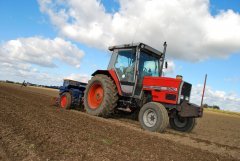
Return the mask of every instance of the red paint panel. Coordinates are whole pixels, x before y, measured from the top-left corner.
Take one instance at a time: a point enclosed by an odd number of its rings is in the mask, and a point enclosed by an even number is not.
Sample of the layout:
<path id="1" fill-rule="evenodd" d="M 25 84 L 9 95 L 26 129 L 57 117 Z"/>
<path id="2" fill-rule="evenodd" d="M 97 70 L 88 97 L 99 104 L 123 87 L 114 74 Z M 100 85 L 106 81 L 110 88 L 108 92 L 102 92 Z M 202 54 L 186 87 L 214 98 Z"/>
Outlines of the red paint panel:
<path id="1" fill-rule="evenodd" d="M 176 92 L 161 91 L 158 91 L 152 90 L 152 100 L 156 102 L 159 102 L 173 104 L 177 104 L 178 97 L 178 93 Z M 177 100 L 170 100 L 166 99 L 166 94 L 175 94 L 177 96 L 176 99 Z"/>
<path id="2" fill-rule="evenodd" d="M 183 80 L 179 79 L 164 77 L 155 77 L 145 76 L 143 80 L 143 86 L 158 86 L 173 87 L 178 88 L 180 84 L 182 81 Z"/>
<path id="3" fill-rule="evenodd" d="M 114 70 L 108 70 L 108 71 L 113 79 L 117 87 L 119 95 L 123 96 L 122 95 L 122 91 L 120 85 L 120 83 L 116 74 Z"/>
<path id="4" fill-rule="evenodd" d="M 182 81 L 181 79 L 170 78 L 164 77 L 153 77 L 146 76 L 143 80 L 143 90 L 150 90 L 152 93 L 152 100 L 158 102 L 173 104 L 177 104 L 178 97 L 178 93 L 180 84 Z M 166 99 L 166 94 L 174 94 L 177 96 L 175 101 Z M 174 90 L 171 90 L 172 89 Z"/>

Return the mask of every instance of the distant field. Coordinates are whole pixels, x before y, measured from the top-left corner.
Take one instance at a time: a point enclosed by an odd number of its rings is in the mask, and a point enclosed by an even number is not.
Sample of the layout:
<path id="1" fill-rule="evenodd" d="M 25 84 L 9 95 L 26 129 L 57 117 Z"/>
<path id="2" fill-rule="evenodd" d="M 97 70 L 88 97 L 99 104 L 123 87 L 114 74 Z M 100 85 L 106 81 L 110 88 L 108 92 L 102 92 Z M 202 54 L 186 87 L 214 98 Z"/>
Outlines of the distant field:
<path id="1" fill-rule="evenodd" d="M 222 113 L 224 114 L 235 115 L 240 116 L 240 112 L 236 112 L 221 110 L 214 109 L 208 108 L 203 109 L 208 112 Z"/>
<path id="2" fill-rule="evenodd" d="M 46 95 L 50 96 L 57 97 L 58 95 L 59 90 L 57 89 L 56 89 L 41 87 L 30 86 L 24 87 L 25 86 L 21 87 L 22 86 L 18 84 L 6 83 L 0 82 L 0 86 L 1 84 L 3 85 L 7 85 L 17 88 L 15 89 L 19 89 L 23 91 L 27 91 L 37 93 Z"/>

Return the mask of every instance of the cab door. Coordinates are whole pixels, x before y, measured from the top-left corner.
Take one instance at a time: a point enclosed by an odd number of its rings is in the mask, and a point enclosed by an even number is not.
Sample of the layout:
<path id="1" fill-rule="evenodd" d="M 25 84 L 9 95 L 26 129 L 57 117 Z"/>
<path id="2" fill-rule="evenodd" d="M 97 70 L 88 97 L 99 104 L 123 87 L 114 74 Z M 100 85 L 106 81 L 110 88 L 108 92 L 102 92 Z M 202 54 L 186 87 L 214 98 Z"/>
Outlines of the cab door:
<path id="1" fill-rule="evenodd" d="M 136 52 L 135 48 L 132 48 L 128 49 L 117 49 L 117 51 L 114 51 L 118 54 L 117 55 L 115 59 L 115 63 L 113 65 L 119 79 L 122 91 L 123 96 L 132 96 L 134 87 L 135 86 L 136 72 Z"/>
<path id="2" fill-rule="evenodd" d="M 143 80 L 144 76 L 160 77 L 160 57 L 156 56 L 145 50 L 141 50 L 139 54 L 139 62 L 137 76 L 137 80 L 135 90 L 133 95 L 137 97 L 142 95 L 141 94 L 143 86 Z"/>

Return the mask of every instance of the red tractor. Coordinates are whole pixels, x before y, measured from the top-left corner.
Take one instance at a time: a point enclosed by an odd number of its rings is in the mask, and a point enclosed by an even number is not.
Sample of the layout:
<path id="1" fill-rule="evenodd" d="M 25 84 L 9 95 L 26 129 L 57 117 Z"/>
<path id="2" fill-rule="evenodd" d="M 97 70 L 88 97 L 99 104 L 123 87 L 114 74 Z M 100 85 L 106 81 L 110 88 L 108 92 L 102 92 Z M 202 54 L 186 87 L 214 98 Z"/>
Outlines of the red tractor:
<path id="1" fill-rule="evenodd" d="M 98 70 L 94 72 L 84 91 L 84 107 L 87 113 L 95 116 L 108 117 L 110 116 L 119 110 L 125 110 L 137 115 L 142 128 L 150 131 L 163 132 L 169 123 L 172 129 L 184 132 L 190 132 L 196 124 L 196 118 L 202 116 L 203 112 L 203 108 L 194 104 L 190 103 L 190 97 L 192 85 L 182 80 L 181 75 L 174 78 L 163 77 L 163 66 L 167 67 L 167 63 L 164 63 L 166 48 L 167 45 L 165 41 L 163 53 L 143 43 L 128 44 L 117 46 L 112 46 L 108 48 L 112 53 L 111 59 L 108 66 L 108 70 Z"/>

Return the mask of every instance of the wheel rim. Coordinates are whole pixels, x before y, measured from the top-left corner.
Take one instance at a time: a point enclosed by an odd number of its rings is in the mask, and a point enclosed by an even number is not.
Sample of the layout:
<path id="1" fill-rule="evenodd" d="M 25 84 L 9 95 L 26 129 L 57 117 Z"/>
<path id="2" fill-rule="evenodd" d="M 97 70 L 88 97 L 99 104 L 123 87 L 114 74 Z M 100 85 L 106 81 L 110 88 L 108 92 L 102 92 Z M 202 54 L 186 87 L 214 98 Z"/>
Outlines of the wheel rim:
<path id="1" fill-rule="evenodd" d="M 174 123 L 177 127 L 182 128 L 186 126 L 187 124 L 187 118 L 178 117 L 174 117 L 173 122 L 174 120 Z"/>
<path id="2" fill-rule="evenodd" d="M 90 87 L 88 95 L 88 103 L 90 108 L 92 109 L 96 109 L 101 105 L 104 95 L 104 91 L 101 84 L 95 83 L 97 84 L 94 84 Z"/>
<path id="3" fill-rule="evenodd" d="M 157 120 L 157 115 L 155 111 L 150 109 L 148 109 L 144 112 L 143 116 L 143 120 L 144 124 L 148 127 L 152 127 L 156 124 Z"/>
<path id="4" fill-rule="evenodd" d="M 66 107 L 67 103 L 67 97 L 65 95 L 61 97 L 61 107 L 64 108 Z"/>

